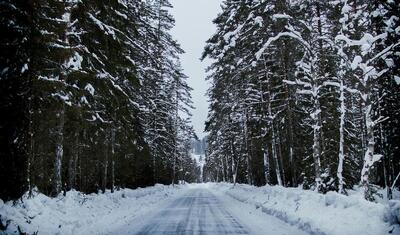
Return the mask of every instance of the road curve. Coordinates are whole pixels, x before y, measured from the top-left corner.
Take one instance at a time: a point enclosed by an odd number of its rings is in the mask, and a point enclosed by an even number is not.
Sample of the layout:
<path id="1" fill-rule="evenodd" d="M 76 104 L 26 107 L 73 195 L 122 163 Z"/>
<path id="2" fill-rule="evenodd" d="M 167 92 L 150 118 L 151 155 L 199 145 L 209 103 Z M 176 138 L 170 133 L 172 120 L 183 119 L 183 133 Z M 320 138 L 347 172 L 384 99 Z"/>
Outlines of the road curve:
<path id="1" fill-rule="evenodd" d="M 227 211 L 215 195 L 206 189 L 191 189 L 184 195 L 174 200 L 171 204 L 164 208 L 157 214 L 145 222 L 144 226 L 140 227 L 134 234 L 161 234 L 166 235 L 185 234 L 250 234 L 249 230 Z"/>

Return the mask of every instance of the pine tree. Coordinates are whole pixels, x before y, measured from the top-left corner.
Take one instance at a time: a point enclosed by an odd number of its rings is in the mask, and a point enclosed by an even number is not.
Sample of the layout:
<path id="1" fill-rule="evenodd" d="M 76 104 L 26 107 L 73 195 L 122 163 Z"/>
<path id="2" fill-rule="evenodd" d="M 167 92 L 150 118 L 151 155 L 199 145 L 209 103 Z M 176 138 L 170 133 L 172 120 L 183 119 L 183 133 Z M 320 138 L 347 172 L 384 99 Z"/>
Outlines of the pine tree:
<path id="1" fill-rule="evenodd" d="M 389 150 L 393 144 L 391 138 L 396 139 L 396 135 L 385 129 L 396 122 L 396 108 L 393 102 L 397 96 L 395 89 L 397 68 L 394 64 L 398 47 L 395 30 L 398 21 L 392 17 L 397 5 L 393 3 L 388 4 L 377 1 L 372 4 L 362 1 L 243 1 L 225 1 L 221 13 L 214 21 L 218 30 L 208 41 L 203 57 L 210 57 L 215 61 L 208 70 L 211 83 L 209 94 L 211 102 L 206 129 L 209 133 L 206 169 L 208 178 L 217 181 L 234 179 L 251 184 L 274 184 L 295 186 L 301 184 L 306 188 L 313 188 L 322 193 L 333 190 L 343 193 L 359 182 L 360 165 L 364 165 L 362 183 L 366 190 L 366 198 L 372 201 L 374 189 L 369 182 L 372 176 L 375 183 L 388 186 L 395 176 L 392 154 L 395 150 Z M 384 153 L 391 153 L 372 170 L 374 163 L 382 156 L 373 153 L 375 147 Z M 387 105 L 392 107 L 390 112 L 386 109 Z M 386 90 L 391 90 L 390 95 L 386 94 Z M 374 139 L 379 140 L 376 147 Z"/>
<path id="2" fill-rule="evenodd" d="M 190 159 L 187 146 L 193 132 L 189 123 L 191 104 L 190 89 L 179 63 L 179 55 L 184 52 L 169 33 L 175 21 L 168 11 L 171 6 L 167 1 L 69 1 L 38 1 L 28 4 L 5 2 L 1 18 L 2 31 L 8 32 L 10 36 L 3 39 L 1 45 L 6 53 L 1 58 L 1 84 L 4 112 L 18 107 L 22 108 L 4 117 L 4 123 L 9 123 L 11 128 L 22 130 L 17 136 L 1 125 L 1 130 L 8 132 L 0 153 L 5 154 L 4 163 L 19 165 L 17 173 L 5 170 L 7 182 L 16 182 L 15 190 L 2 191 L 1 197 L 18 198 L 26 189 L 31 190 L 36 187 L 45 194 L 55 196 L 70 189 L 76 189 L 83 192 L 112 191 L 120 187 L 134 187 L 174 182 L 186 176 L 179 174 L 184 165 L 192 176 L 197 171 Z M 180 170 L 175 179 L 172 174 L 174 170 Z M 151 164 L 151 159 L 157 159 L 157 164 Z M 157 167 L 158 177 L 152 177 Z M 181 111 L 188 117 L 181 118 Z"/>
<path id="3" fill-rule="evenodd" d="M 32 125 L 30 118 L 31 112 L 30 105 L 32 104 L 30 99 L 31 93 L 32 76 L 30 75 L 31 65 L 31 52 L 30 45 L 32 41 L 32 19 L 30 17 L 34 10 L 32 4 L 21 1 L 2 1 L 0 4 L 0 31 L 2 36 L 0 40 L 0 48 L 2 52 L 0 56 L 0 110 L 2 114 L 0 117 L 0 176 L 2 179 L 0 189 L 0 198 L 7 200 L 16 199 L 24 193 L 31 185 L 30 179 L 31 163 L 28 159 L 30 152 L 30 138 Z"/>

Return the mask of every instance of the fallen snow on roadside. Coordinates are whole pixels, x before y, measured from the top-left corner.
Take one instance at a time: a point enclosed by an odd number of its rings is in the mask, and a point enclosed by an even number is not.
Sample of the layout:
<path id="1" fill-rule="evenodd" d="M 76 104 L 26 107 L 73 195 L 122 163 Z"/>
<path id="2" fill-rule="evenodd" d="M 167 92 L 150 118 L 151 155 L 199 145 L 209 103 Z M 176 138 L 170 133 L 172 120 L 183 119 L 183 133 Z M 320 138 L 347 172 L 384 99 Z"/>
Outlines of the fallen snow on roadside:
<path id="1" fill-rule="evenodd" d="M 20 226 L 21 230 L 29 234 L 35 233 L 42 234 L 107 234 L 108 231 L 112 231 L 149 212 L 163 206 L 166 203 L 174 196 L 184 192 L 187 187 L 181 185 L 173 187 L 171 186 L 157 185 L 152 187 L 135 189 L 136 190 L 124 189 L 112 193 L 109 191 L 103 194 L 93 194 L 87 195 L 74 191 L 67 192 L 65 197 L 61 195 L 56 198 L 50 198 L 40 193 L 31 198 L 23 197 L 22 200 L 13 205 L 13 201 L 4 203 L 0 200 L 0 214 L 3 225 L 10 220 L 7 230 L 2 233 L 9 234 L 19 234 L 17 226 Z"/>
<path id="2" fill-rule="evenodd" d="M 158 212 L 172 201 L 192 188 L 203 188 L 209 190 L 215 194 L 228 210 L 257 234 L 305 234 L 303 233 L 330 235 L 351 235 L 355 234 L 372 235 L 390 234 L 400 235 L 400 200 L 387 201 L 381 200 L 377 203 L 369 202 L 363 199 L 361 191 L 350 191 L 348 196 L 344 196 L 331 191 L 325 195 L 297 188 L 285 188 L 277 186 L 256 187 L 247 185 L 220 183 L 201 184 L 170 186 L 157 185 L 153 187 L 141 188 L 135 190 L 125 189 L 111 193 L 86 195 L 75 191 L 68 192 L 65 197 L 61 195 L 56 198 L 50 198 L 40 193 L 31 198 L 24 197 L 14 205 L 12 201 L 4 203 L 0 199 L 0 220 L 4 226 L 7 220 L 11 222 L 5 232 L 0 230 L 0 234 L 19 234 L 17 226 L 24 232 L 31 234 L 82 234 L 112 234 L 121 228 L 133 225 Z"/>
<path id="3" fill-rule="evenodd" d="M 276 186 L 271 186 L 257 187 L 237 184 L 236 186 L 226 183 L 208 184 L 213 191 L 215 191 L 226 194 L 240 202 L 250 205 L 254 208 L 254 212 L 260 211 L 273 216 L 289 224 L 294 225 L 306 232 L 313 234 L 340 235 L 349 235 L 360 234 L 367 235 L 400 234 L 400 228 L 399 224 L 400 216 L 400 204 L 398 200 L 392 200 L 388 202 L 373 203 L 364 200 L 360 192 L 352 191 L 348 197 L 334 192 L 330 192 L 325 195 L 319 194 L 313 191 L 303 190 L 299 188 L 287 188 Z"/>

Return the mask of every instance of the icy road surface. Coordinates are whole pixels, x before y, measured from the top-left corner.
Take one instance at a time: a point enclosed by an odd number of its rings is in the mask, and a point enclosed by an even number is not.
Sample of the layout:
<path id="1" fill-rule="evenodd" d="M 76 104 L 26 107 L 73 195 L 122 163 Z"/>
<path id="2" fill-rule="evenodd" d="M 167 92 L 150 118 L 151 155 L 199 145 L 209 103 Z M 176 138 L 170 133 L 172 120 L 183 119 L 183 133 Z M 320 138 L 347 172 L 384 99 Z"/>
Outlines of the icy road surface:
<path id="1" fill-rule="evenodd" d="M 164 235 L 180 234 L 262 234 L 266 235 L 271 234 L 278 235 L 280 234 L 301 235 L 306 233 L 273 217 L 257 211 L 252 206 L 251 208 L 227 196 L 213 192 L 207 188 L 191 188 L 185 193 L 175 198 L 162 208 L 151 214 L 135 220 L 125 227 L 114 233 L 119 234 L 166 234 Z"/>
<path id="2" fill-rule="evenodd" d="M 210 234 L 249 234 L 248 230 L 222 206 L 221 202 L 211 193 L 207 190 L 197 189 L 193 189 L 187 194 L 177 199 L 170 205 L 163 209 L 142 228 L 137 232 L 140 234 Z"/>

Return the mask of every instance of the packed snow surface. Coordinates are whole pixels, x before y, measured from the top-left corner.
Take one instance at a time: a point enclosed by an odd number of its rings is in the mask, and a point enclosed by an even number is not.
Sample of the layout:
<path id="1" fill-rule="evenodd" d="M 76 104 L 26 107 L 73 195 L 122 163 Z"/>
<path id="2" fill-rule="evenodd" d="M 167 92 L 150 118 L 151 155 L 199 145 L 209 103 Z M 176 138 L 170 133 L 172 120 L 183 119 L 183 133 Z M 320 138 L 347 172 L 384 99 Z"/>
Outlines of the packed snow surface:
<path id="1" fill-rule="evenodd" d="M 31 234 L 38 232 L 38 234 L 189 234 L 284 234 L 291 235 L 314 234 L 339 235 L 367 234 L 400 234 L 399 222 L 400 218 L 400 201 L 396 200 L 387 201 L 382 199 L 377 203 L 369 202 L 363 199 L 361 191 L 349 191 L 349 197 L 332 192 L 324 195 L 298 188 L 286 188 L 275 186 L 254 187 L 246 185 L 222 183 L 208 183 L 202 184 L 178 185 L 174 187 L 161 185 L 133 190 L 125 189 L 110 193 L 85 195 L 75 191 L 67 192 L 66 196 L 61 195 L 56 198 L 51 198 L 39 193 L 30 198 L 24 197 L 15 203 L 0 201 L 0 212 L 2 224 L 10 223 L 5 232 L 0 230 L 0 234 L 18 234 L 18 224 L 22 231 Z"/>
<path id="2" fill-rule="evenodd" d="M 169 234 L 173 235 L 178 234 L 212 234 L 216 235 L 223 234 L 247 234 L 274 235 L 278 234 L 303 235 L 308 234 L 303 231 L 276 218 L 262 213 L 257 214 L 253 207 L 247 205 L 239 202 L 223 193 L 213 190 L 209 184 L 190 185 L 185 194 L 180 195 L 165 207 L 138 219 L 127 225 L 122 227 L 118 230 L 111 232 L 114 234 L 120 234 L 124 235 L 133 234 Z"/>

